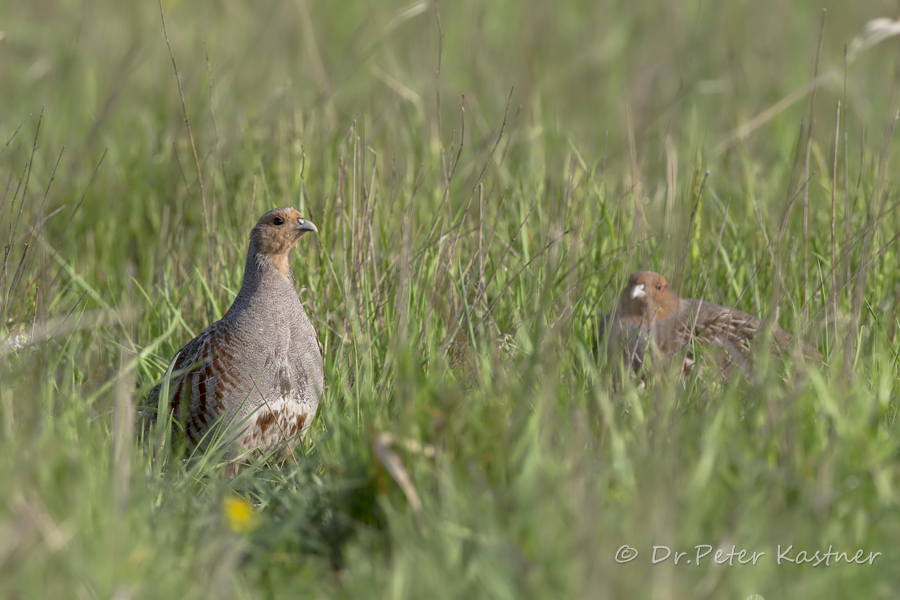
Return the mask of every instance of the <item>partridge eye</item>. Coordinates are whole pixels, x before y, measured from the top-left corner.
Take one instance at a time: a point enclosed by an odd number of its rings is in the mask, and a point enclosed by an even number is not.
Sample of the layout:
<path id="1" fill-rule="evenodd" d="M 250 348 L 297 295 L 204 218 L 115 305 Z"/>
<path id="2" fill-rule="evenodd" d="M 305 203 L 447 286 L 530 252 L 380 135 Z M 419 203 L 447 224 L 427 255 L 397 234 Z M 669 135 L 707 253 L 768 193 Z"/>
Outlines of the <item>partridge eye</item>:
<path id="1" fill-rule="evenodd" d="M 657 283 L 656 286 L 656 290 L 661 291 L 662 287 L 662 285 L 661 283 Z"/>
<path id="2" fill-rule="evenodd" d="M 279 217 L 275 217 L 273 220 L 273 224 L 277 226 L 283 225 L 284 221 L 284 220 Z"/>

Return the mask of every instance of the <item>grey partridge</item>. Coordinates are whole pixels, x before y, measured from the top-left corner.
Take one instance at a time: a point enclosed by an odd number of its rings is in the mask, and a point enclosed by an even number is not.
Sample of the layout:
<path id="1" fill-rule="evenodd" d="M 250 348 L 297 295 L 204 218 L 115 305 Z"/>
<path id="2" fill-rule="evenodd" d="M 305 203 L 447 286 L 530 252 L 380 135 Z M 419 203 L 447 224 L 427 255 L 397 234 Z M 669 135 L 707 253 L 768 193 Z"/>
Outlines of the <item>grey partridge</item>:
<path id="1" fill-rule="evenodd" d="M 621 294 L 613 321 L 610 342 L 612 349 L 623 351 L 626 362 L 633 371 L 639 371 L 649 350 L 654 347 L 663 359 L 671 359 L 684 348 L 685 353 L 682 369 L 686 374 L 694 363 L 693 342 L 724 348 L 728 354 L 726 365 L 733 361 L 744 362 L 749 358 L 752 343 L 762 327 L 761 319 L 735 309 L 700 300 L 679 298 L 662 275 L 645 271 L 632 274 Z M 772 326 L 772 347 L 775 351 L 786 349 L 792 341 L 791 334 L 777 327 Z M 821 355 L 814 349 L 804 344 L 802 348 L 807 357 L 821 359 Z"/>
<path id="2" fill-rule="evenodd" d="M 227 313 L 183 347 L 178 353 L 173 366 L 167 401 L 160 402 L 161 384 L 151 391 L 144 414 L 145 421 L 151 423 L 167 409 L 182 429 L 188 448 L 206 447 L 213 436 L 210 430 L 221 425 L 221 431 L 241 449 L 269 453 L 297 436 L 304 437 L 315 415 L 324 391 L 323 353 L 316 333 L 298 297 L 288 256 L 305 233 L 319 231 L 294 208 L 278 208 L 263 215 L 251 231 L 242 287 Z"/>

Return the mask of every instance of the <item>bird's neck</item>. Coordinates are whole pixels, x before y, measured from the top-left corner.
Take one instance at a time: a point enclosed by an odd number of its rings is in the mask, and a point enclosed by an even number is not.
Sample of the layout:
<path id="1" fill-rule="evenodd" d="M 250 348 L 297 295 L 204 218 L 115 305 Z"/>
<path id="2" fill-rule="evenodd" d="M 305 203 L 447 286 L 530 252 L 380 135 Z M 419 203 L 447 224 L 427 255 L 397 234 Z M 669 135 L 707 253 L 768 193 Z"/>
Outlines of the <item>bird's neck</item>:
<path id="1" fill-rule="evenodd" d="M 283 287 L 293 289 L 294 277 L 289 264 L 287 254 L 270 255 L 262 252 L 255 241 L 251 241 L 247 255 L 244 276 L 242 286 L 235 303 L 254 294 L 257 290 L 263 287 L 270 288 L 278 288 Z"/>
<path id="2" fill-rule="evenodd" d="M 654 308 L 656 312 L 653 319 L 658 320 L 667 318 L 677 313 L 680 301 L 677 295 L 667 288 L 657 299 Z"/>
<path id="3" fill-rule="evenodd" d="M 673 294 L 669 294 L 643 304 L 638 304 L 627 296 L 623 296 L 620 300 L 619 314 L 623 317 L 644 323 L 650 323 L 665 319 L 677 313 L 679 304 L 679 298 Z"/>

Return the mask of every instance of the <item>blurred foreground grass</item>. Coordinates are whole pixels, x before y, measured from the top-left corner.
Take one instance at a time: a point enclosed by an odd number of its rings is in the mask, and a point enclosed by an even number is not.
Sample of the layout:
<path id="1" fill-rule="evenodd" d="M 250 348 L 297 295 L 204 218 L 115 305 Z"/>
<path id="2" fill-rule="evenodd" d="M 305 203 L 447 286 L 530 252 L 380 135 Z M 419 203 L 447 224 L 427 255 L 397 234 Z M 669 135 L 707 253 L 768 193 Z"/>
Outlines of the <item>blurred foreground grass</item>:
<path id="1" fill-rule="evenodd" d="M 0 280 L 0 478 L 0 596 L 12 598 L 402 597 L 791 598 L 896 597 L 899 524 L 896 429 L 900 276 L 894 128 L 898 105 L 897 40 L 870 47 L 843 69 L 844 48 L 887 8 L 876 0 L 824 4 L 805 2 L 544 2 L 330 3 L 164 2 L 166 20 L 197 155 L 195 159 L 156 3 L 39 1 L 0 5 L 0 173 L 5 181 L 0 222 L 8 240 Z M 251 472 L 225 483 L 221 464 L 183 464 L 132 438 L 131 414 L 181 345 L 224 312 L 240 285 L 247 232 L 261 212 L 282 204 L 298 206 L 322 231 L 304 242 L 293 261 L 299 289 L 326 347 L 327 397 L 299 463 Z M 628 272 L 647 267 L 666 273 L 682 292 L 770 316 L 821 349 L 827 365 L 761 363 L 755 379 L 667 379 L 616 390 L 597 337 L 597 314 L 610 310 Z M 871 565 L 777 564 L 778 545 L 800 551 L 882 552 Z M 754 565 L 684 564 L 701 547 L 767 553 Z M 836 74 L 784 108 L 775 104 L 812 80 L 817 72 Z M 689 555 L 652 564 L 654 544 Z M 738 139 L 732 134 L 774 105 L 771 117 Z M 624 544 L 640 551 L 630 564 L 615 562 Z"/>

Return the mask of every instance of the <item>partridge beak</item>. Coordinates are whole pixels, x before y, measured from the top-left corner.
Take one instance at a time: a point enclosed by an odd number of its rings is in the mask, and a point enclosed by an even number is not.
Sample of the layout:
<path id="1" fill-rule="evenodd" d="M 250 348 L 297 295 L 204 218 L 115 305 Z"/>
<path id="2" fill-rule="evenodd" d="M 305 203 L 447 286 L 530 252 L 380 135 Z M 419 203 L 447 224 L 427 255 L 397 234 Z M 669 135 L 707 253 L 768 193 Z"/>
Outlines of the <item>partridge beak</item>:
<path id="1" fill-rule="evenodd" d="M 635 285 L 631 295 L 632 299 L 636 299 L 637 298 L 646 296 L 646 292 L 644 291 L 645 285 L 643 284 Z"/>
<path id="2" fill-rule="evenodd" d="M 298 218 L 298 226 L 294 228 L 297 231 L 309 231 L 313 232 L 318 233 L 318 230 L 314 223 L 306 219 Z"/>

